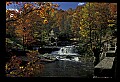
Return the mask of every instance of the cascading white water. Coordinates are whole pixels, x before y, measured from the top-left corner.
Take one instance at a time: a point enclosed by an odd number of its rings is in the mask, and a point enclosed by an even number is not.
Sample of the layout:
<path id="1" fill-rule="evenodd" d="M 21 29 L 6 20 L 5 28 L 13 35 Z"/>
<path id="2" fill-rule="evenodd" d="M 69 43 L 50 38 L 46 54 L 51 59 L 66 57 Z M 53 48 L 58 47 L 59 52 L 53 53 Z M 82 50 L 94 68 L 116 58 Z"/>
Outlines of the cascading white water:
<path id="1" fill-rule="evenodd" d="M 70 47 L 62 47 L 58 52 L 59 55 L 67 55 L 71 53 L 72 53 L 72 48 Z"/>
<path id="2" fill-rule="evenodd" d="M 61 47 L 59 51 L 55 51 L 50 54 L 55 55 L 56 55 L 56 59 L 61 60 L 75 61 L 80 62 L 78 57 L 79 55 L 80 54 L 76 53 L 76 49 L 75 46 L 64 46 L 66 47 Z"/>
<path id="3" fill-rule="evenodd" d="M 61 48 L 59 49 L 61 50 L 52 52 L 52 54 L 61 55 L 77 55 L 79 54 L 75 53 L 75 47 L 73 46 L 66 46 Z"/>

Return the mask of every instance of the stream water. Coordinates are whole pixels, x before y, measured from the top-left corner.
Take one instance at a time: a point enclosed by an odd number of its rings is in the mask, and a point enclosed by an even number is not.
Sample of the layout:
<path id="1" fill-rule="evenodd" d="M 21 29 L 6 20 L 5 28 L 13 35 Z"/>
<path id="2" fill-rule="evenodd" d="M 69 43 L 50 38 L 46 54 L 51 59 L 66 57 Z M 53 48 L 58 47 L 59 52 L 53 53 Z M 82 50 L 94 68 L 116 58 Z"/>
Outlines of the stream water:
<path id="1" fill-rule="evenodd" d="M 94 68 L 93 70 L 94 66 L 93 68 L 93 63 L 91 62 L 78 62 L 74 61 L 60 60 L 61 61 L 57 61 L 50 63 L 44 63 L 44 68 L 42 73 L 41 74 L 37 74 L 36 77 L 73 77 L 88 78 L 92 78 L 93 76 Z"/>
<path id="2" fill-rule="evenodd" d="M 60 61 L 56 61 L 48 63 L 44 63 L 44 68 L 42 72 L 42 73 L 34 75 L 37 77 L 73 77 L 88 78 L 92 78 L 93 76 L 94 71 L 94 67 L 93 62 L 90 62 L 89 60 L 89 62 L 78 60 L 81 61 L 81 62 L 71 60 L 70 61 L 68 60 L 58 60 Z M 66 55 L 67 57 L 68 55 L 73 57 L 80 56 L 76 51 L 75 46 L 64 46 L 66 47 L 61 47 L 59 50 L 55 51 L 54 51 L 51 53 L 52 55 L 62 57 Z"/>

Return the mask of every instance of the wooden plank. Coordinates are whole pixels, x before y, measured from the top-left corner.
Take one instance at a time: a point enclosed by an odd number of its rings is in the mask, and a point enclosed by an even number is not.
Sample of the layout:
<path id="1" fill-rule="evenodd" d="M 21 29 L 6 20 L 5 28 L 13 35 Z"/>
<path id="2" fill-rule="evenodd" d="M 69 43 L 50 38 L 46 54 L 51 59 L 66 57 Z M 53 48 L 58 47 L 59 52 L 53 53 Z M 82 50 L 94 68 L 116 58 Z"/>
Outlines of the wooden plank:
<path id="1" fill-rule="evenodd" d="M 112 69 L 113 63 L 115 57 L 105 57 L 102 61 L 95 66 L 95 70 L 96 68 L 105 69 Z"/>

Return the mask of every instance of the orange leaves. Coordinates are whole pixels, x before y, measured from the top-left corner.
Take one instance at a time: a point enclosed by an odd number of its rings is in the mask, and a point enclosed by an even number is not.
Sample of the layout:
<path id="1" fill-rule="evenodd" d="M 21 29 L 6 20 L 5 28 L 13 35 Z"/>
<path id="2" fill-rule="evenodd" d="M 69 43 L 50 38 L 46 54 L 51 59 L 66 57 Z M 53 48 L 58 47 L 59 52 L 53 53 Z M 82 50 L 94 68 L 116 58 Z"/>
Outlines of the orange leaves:
<path id="1" fill-rule="evenodd" d="M 6 5 L 9 5 L 9 2 L 6 2 Z"/>
<path id="2" fill-rule="evenodd" d="M 29 24 L 26 26 L 30 27 L 33 25 Z"/>
<path id="3" fill-rule="evenodd" d="M 16 26 L 18 24 L 15 23 L 12 25 Z"/>
<path id="4" fill-rule="evenodd" d="M 6 5 L 8 6 L 13 3 L 11 2 L 6 2 Z"/>
<path id="5" fill-rule="evenodd" d="M 14 17 L 15 20 L 17 17 L 17 15 L 12 16 Z"/>
<path id="6" fill-rule="evenodd" d="M 7 15 L 6 16 L 7 18 L 11 20 L 12 19 L 16 20 L 15 21 L 12 22 L 15 22 L 14 25 L 16 29 L 16 33 L 17 33 L 21 36 L 23 32 L 23 28 L 21 27 L 26 27 L 28 31 L 29 30 L 35 25 L 31 22 L 34 22 L 38 20 L 40 20 L 39 22 L 44 24 L 48 24 L 48 20 L 45 19 L 48 19 L 54 15 L 54 10 L 55 12 L 54 7 L 58 7 L 58 5 L 53 4 L 50 2 L 45 2 L 45 3 L 41 5 L 39 4 L 35 4 L 34 6 L 34 3 L 42 3 L 40 2 L 36 2 L 32 3 L 28 2 L 13 2 L 15 3 L 11 2 L 6 2 L 6 5 L 13 4 L 15 4 L 14 7 L 15 5 L 16 7 L 16 3 L 19 8 L 19 11 L 18 9 L 16 13 L 15 10 L 6 10 Z M 51 11 L 52 13 L 53 15 L 51 15 Z M 10 17 L 11 14 L 11 19 Z M 15 19 L 19 19 L 17 20 Z"/>
<path id="7" fill-rule="evenodd" d="M 33 10 L 33 5 L 29 3 L 25 3 L 24 7 L 24 11 L 23 9 L 24 13 L 30 12 L 28 11 Z"/>
<path id="8" fill-rule="evenodd" d="M 111 13 L 111 14 L 115 14 L 117 10 L 117 4 L 113 3 L 112 2 L 109 6 Z"/>
<path id="9" fill-rule="evenodd" d="M 37 10 L 35 11 L 38 13 L 41 11 Z"/>
<path id="10" fill-rule="evenodd" d="M 35 10 L 36 8 L 37 7 L 33 7 L 32 10 Z"/>
<path id="11" fill-rule="evenodd" d="M 41 10 L 44 11 L 46 9 L 43 7 L 41 7 Z"/>
<path id="12" fill-rule="evenodd" d="M 30 21 L 31 20 L 27 19 L 26 18 L 25 23 L 30 23 Z"/>
<path id="13" fill-rule="evenodd" d="M 26 4 L 25 3 L 24 8 L 27 8 L 28 6 L 28 4 Z"/>
<path id="14" fill-rule="evenodd" d="M 23 31 L 22 29 L 16 29 L 15 32 L 17 36 L 22 37 Z"/>
<path id="15" fill-rule="evenodd" d="M 54 12 L 54 9 L 50 10 L 53 12 Z"/>
<path id="16" fill-rule="evenodd" d="M 9 6 L 11 4 L 13 4 L 13 2 L 6 2 L 6 5 Z M 19 2 L 15 2 L 14 4 L 19 4 Z"/>
<path id="17" fill-rule="evenodd" d="M 43 14 L 45 12 L 42 10 L 40 10 L 40 14 Z"/>
<path id="18" fill-rule="evenodd" d="M 43 10 L 40 10 L 40 14 L 39 15 L 40 17 L 44 17 L 45 14 Z"/>
<path id="19" fill-rule="evenodd" d="M 30 31 L 29 30 L 25 30 L 19 26 L 15 26 L 17 27 L 15 30 L 16 35 L 20 37 L 23 37 L 23 35 L 28 35 Z"/>
<path id="20" fill-rule="evenodd" d="M 45 8 L 43 6 L 40 11 L 41 14 L 44 14 L 45 10 Z"/>

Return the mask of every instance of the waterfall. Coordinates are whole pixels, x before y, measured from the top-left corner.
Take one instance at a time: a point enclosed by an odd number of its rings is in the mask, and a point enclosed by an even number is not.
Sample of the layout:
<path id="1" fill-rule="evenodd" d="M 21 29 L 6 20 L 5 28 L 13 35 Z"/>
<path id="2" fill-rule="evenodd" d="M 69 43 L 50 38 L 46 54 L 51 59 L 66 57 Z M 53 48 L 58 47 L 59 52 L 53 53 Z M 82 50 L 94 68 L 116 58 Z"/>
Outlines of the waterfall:
<path id="1" fill-rule="evenodd" d="M 78 55 L 78 54 L 74 52 L 74 46 L 67 46 L 60 48 L 60 50 L 56 52 L 58 52 L 58 55 Z M 53 51 L 53 53 L 54 53 L 54 52 Z"/>
<path id="2" fill-rule="evenodd" d="M 60 50 L 56 51 L 54 51 L 50 54 L 55 55 L 56 55 L 56 59 L 60 60 L 64 60 L 73 61 L 80 62 L 78 55 L 79 56 L 78 52 L 77 54 L 76 52 L 77 48 L 76 50 L 75 46 L 63 46 L 65 47 L 61 47 Z"/>

